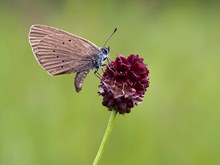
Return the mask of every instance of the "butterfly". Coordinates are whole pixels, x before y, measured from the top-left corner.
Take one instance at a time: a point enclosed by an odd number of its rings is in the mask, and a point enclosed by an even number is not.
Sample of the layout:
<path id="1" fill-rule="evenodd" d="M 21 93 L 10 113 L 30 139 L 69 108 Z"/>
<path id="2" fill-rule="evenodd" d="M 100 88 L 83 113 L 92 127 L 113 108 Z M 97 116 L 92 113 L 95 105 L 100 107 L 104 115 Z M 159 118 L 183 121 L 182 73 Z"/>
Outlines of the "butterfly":
<path id="1" fill-rule="evenodd" d="M 76 92 L 80 92 L 82 88 L 83 80 L 91 70 L 95 70 L 95 74 L 99 68 L 104 65 L 105 60 L 107 59 L 110 51 L 110 47 L 105 47 L 107 42 L 116 31 L 117 27 L 113 32 L 108 38 L 102 48 L 100 48 L 93 43 L 83 38 L 73 34 L 64 31 L 60 29 L 44 25 L 35 24 L 30 27 L 29 38 L 29 42 L 32 48 L 32 50 L 36 59 L 42 67 L 48 74 L 53 76 L 66 74 L 71 73 L 76 73 L 74 83 Z"/>

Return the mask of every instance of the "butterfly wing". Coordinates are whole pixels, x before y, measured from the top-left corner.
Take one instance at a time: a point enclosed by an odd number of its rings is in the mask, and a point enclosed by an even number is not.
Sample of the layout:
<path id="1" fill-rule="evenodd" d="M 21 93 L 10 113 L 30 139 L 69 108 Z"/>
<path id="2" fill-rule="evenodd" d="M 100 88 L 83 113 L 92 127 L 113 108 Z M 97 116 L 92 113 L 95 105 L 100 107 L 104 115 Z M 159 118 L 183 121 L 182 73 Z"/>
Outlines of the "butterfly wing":
<path id="1" fill-rule="evenodd" d="M 36 58 L 42 67 L 51 75 L 58 75 L 67 73 L 76 72 L 88 71 L 93 69 L 93 61 L 98 54 L 100 53 L 100 49 L 96 45 L 91 42 L 87 40 L 59 29 L 43 25 L 33 25 L 30 29 L 29 37 L 29 41 L 32 47 L 32 49 Z"/>

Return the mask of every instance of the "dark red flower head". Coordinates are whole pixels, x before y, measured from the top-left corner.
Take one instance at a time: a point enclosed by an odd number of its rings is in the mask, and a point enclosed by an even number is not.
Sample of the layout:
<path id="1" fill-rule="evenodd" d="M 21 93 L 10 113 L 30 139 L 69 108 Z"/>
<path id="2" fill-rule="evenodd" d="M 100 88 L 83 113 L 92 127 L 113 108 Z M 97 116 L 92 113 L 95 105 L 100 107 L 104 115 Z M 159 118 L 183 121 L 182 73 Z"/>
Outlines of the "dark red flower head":
<path id="1" fill-rule="evenodd" d="M 143 63 L 143 58 L 140 58 L 139 55 L 131 55 L 127 58 L 121 55 L 113 61 L 107 66 L 101 79 L 100 89 L 99 93 L 103 98 L 103 105 L 107 107 L 111 110 L 113 109 L 119 112 L 120 114 L 129 113 L 134 106 L 141 103 L 144 97 L 146 90 L 149 85 L 149 77 L 148 79 L 149 72 L 147 68 L 147 65 Z"/>

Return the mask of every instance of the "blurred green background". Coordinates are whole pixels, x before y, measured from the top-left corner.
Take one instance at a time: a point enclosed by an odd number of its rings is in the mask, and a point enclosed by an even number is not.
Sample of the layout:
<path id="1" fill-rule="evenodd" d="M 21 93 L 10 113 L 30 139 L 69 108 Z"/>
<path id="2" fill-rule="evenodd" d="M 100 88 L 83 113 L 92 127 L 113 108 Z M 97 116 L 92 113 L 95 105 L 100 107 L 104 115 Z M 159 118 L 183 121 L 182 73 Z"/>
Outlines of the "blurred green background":
<path id="1" fill-rule="evenodd" d="M 220 78 L 219 74 L 220 50 L 220 1 L 190 0 L 184 2 L 155 0 L 123 1 L 112 0 L 107 1 L 99 0 L 95 1 L 47 0 L 30 1 L 26 0 L 0 0 L 0 134 L 0 165 L 71 165 L 92 164 L 105 130 L 110 113 L 101 105 L 102 99 L 97 93 L 99 81 L 91 72 L 85 80 L 82 92 L 78 94 L 74 91 L 73 80 L 74 75 L 51 77 L 39 66 L 34 57 L 28 42 L 29 27 L 35 23 L 50 25 L 74 33 L 90 40 L 99 46 L 103 45 L 108 35 L 118 26 L 118 31 L 108 43 L 111 47 L 111 55 L 113 59 L 119 54 L 127 55 L 132 54 L 140 54 L 149 66 L 151 82 L 142 104 L 134 108 L 130 114 L 118 116 L 111 137 L 101 161 L 103 165 L 132 165 L 137 164 L 146 165 L 220 165 Z"/>

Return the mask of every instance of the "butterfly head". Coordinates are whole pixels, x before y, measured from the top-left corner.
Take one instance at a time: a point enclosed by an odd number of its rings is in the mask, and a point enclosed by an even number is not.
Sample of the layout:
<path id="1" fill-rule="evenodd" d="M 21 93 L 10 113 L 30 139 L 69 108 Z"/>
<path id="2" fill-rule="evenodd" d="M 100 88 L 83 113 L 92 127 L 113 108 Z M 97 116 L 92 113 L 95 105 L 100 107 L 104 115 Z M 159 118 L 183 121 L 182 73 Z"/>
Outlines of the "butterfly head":
<path id="1" fill-rule="evenodd" d="M 110 47 L 104 47 L 102 48 L 101 49 L 102 53 L 107 56 L 108 55 L 110 51 Z"/>
<path id="2" fill-rule="evenodd" d="M 110 51 L 110 47 L 103 47 L 102 49 L 101 47 L 102 57 L 103 55 L 102 61 L 102 63 L 103 65 L 108 56 Z"/>
<path id="3" fill-rule="evenodd" d="M 100 53 L 95 56 L 95 59 L 93 61 L 93 68 L 97 69 L 96 70 L 102 66 L 103 66 L 104 63 L 108 56 L 110 49 L 110 47 L 102 47 L 104 48 L 100 48 Z"/>

